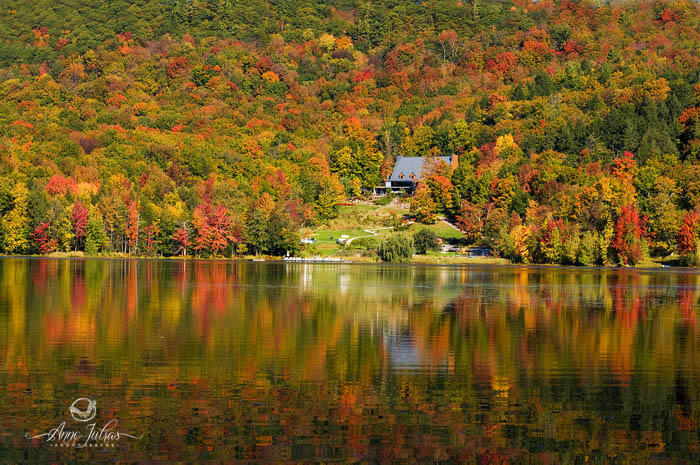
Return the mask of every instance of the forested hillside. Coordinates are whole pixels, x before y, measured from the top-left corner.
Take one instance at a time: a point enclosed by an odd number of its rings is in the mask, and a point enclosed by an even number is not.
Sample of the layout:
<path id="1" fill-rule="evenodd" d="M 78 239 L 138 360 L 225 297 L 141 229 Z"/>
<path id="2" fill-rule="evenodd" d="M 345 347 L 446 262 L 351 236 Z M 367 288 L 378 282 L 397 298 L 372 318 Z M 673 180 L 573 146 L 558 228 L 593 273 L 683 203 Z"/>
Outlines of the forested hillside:
<path id="1" fill-rule="evenodd" d="M 690 1 L 643 2 L 394 0 L 367 2 L 200 0 L 39 0 L 35 2 L 0 1 L 0 242 L 3 253 L 49 253 L 54 251 L 121 252 L 139 255 L 230 255 L 260 252 L 277 255 L 300 250 L 299 228 L 319 224 L 337 214 L 337 204 L 381 184 L 397 156 L 459 155 L 459 169 L 436 165 L 410 203 L 416 219 L 430 223 L 438 213 L 453 218 L 471 242 L 489 245 L 514 261 L 583 264 L 635 264 L 647 257 L 680 253 L 688 263 L 698 263 L 700 191 L 700 6 Z"/>

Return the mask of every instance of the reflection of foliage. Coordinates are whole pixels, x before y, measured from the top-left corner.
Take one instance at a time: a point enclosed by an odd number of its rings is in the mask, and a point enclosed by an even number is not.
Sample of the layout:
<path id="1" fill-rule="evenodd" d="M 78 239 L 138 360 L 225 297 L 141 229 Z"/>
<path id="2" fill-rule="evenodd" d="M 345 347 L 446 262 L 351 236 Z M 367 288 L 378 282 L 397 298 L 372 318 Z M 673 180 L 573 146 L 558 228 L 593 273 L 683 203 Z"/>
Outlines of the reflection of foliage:
<path id="1" fill-rule="evenodd" d="M 334 446 L 334 457 L 342 463 L 369 457 L 429 457 L 457 463 L 479 456 L 486 464 L 498 457 L 519 461 L 566 463 L 592 457 L 606 458 L 623 454 L 638 463 L 650 463 L 660 453 L 678 463 L 697 456 L 699 345 L 686 343 L 698 338 L 697 313 L 700 279 L 697 275 L 625 270 L 621 272 L 515 268 L 498 269 L 385 266 L 344 267 L 244 262 L 4 260 L 0 269 L 0 350 L 22 363 L 7 363 L 0 384 L 8 427 L 20 428 L 30 420 L 41 426 L 45 413 L 30 406 L 38 401 L 69 405 L 73 398 L 67 383 L 88 385 L 132 431 L 151 430 L 160 447 L 148 437 L 121 452 L 129 461 L 148 461 L 161 454 L 180 461 L 230 460 L 232 450 L 249 457 L 268 453 L 271 440 L 280 447 L 301 448 L 310 440 Z M 183 445 L 181 434 L 170 426 L 175 422 L 196 432 L 197 441 L 213 441 L 217 446 L 206 454 Z M 527 444 L 542 438 L 543 431 L 552 438 L 533 451 Z M 323 460 L 323 450 L 312 449 L 305 458 Z M 45 453 L 30 446 L 22 450 L 30 458 Z M 221 414 L 191 416 L 193 409 Z M 222 428 L 230 428 L 230 435 L 218 436 Z M 684 437 L 681 443 L 663 438 Z M 310 428 L 302 438 L 298 428 Z"/>

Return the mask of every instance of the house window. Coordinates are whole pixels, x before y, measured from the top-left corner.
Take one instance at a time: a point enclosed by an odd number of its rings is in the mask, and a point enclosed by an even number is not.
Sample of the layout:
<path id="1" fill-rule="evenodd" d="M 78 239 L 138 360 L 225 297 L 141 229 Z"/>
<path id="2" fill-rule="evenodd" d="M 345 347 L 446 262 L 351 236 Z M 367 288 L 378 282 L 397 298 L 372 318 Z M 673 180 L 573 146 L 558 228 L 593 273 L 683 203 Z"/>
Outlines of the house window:
<path id="1" fill-rule="evenodd" d="M 399 179 L 404 179 L 404 174 L 402 173 L 399 174 Z"/>

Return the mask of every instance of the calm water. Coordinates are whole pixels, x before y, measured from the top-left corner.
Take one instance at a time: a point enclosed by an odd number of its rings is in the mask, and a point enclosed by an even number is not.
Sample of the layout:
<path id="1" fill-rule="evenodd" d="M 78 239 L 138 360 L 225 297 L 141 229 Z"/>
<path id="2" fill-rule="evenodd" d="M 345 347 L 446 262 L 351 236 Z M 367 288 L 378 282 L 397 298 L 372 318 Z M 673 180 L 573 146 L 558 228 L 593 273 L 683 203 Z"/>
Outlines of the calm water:
<path id="1" fill-rule="evenodd" d="M 698 325 L 700 274 L 656 271 L 595 271 L 519 268 L 465 268 L 210 262 L 1 259 L 0 264 L 0 463 L 124 461 L 239 463 L 471 463 L 475 464 L 694 463 L 700 462 L 700 332 Z M 63 432 L 98 430 L 111 420 L 117 420 L 116 430 L 136 436 L 71 442 L 39 435 L 63 425 Z M 94 420 L 74 421 L 68 406 L 81 397 L 97 401 Z M 87 412 L 87 401 L 75 405 Z"/>

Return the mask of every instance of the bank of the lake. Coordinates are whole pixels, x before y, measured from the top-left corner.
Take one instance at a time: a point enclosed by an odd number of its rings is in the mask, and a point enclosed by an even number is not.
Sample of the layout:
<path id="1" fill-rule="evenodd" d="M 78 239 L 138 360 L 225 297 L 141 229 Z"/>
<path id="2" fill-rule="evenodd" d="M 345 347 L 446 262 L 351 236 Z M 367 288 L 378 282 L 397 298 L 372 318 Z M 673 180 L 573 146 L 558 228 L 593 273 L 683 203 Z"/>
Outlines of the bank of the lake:
<path id="1" fill-rule="evenodd" d="M 297 260 L 290 260 L 283 257 L 263 255 L 249 255 L 229 257 L 222 256 L 212 257 L 204 257 L 195 255 L 177 256 L 145 256 L 116 253 L 86 254 L 81 251 L 76 252 L 56 252 L 46 255 L 0 255 L 0 258 L 65 259 L 155 260 L 198 262 L 221 261 L 283 262 L 294 263 L 348 263 L 374 265 L 391 263 L 380 260 L 377 256 L 364 256 L 360 254 L 341 254 L 326 256 L 302 256 Z M 431 265 L 459 265 L 511 266 L 580 269 L 638 269 L 661 268 L 692 269 L 696 268 L 680 265 L 677 256 L 663 259 L 648 259 L 634 266 L 621 267 L 617 266 L 595 266 L 589 267 L 573 265 L 520 263 L 500 257 L 471 257 L 452 254 L 440 254 L 435 253 L 424 255 L 415 255 L 409 260 L 400 264 Z"/>

